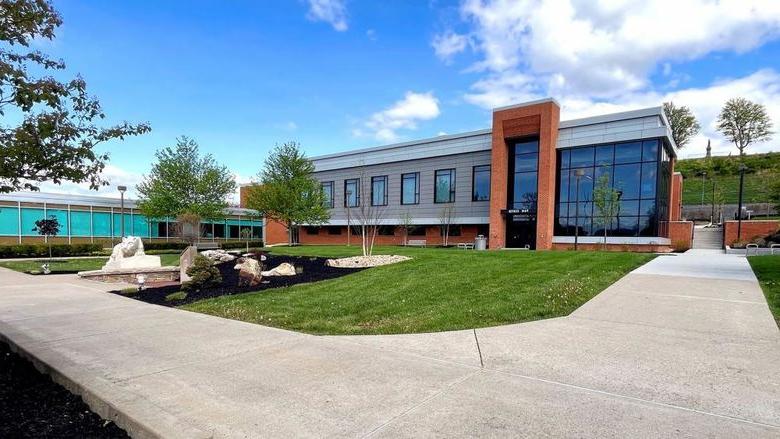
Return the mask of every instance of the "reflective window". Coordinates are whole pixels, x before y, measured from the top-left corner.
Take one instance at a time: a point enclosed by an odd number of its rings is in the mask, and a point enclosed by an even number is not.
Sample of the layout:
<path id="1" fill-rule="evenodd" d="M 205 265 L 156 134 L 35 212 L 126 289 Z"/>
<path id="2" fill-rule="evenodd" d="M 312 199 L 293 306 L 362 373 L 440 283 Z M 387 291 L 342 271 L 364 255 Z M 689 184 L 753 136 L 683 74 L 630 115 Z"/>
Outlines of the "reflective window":
<path id="1" fill-rule="evenodd" d="M 671 168 L 669 157 L 659 140 L 650 140 L 571 148 L 558 152 L 558 173 L 555 233 L 564 236 L 572 236 L 578 223 L 580 235 L 604 233 L 604 229 L 613 236 L 664 236 L 659 224 L 661 219 L 668 217 L 668 197 Z M 593 198 L 594 184 L 604 175 L 608 175 L 612 186 L 617 192 L 621 204 L 615 219 L 606 221 L 594 217 Z M 579 191 L 575 190 L 579 179 Z M 576 172 L 581 174 L 578 180 Z"/>
<path id="2" fill-rule="evenodd" d="M 371 202 L 372 206 L 387 206 L 387 186 L 388 176 L 378 176 L 376 177 L 372 177 L 371 182 Z"/>
<path id="3" fill-rule="evenodd" d="M 434 201 L 436 203 L 450 203 L 455 201 L 455 169 L 435 170 Z"/>
<path id="4" fill-rule="evenodd" d="M 360 179 L 348 179 L 344 181 L 344 207 L 358 207 L 360 203 Z"/>
<path id="5" fill-rule="evenodd" d="M 332 208 L 334 207 L 334 182 L 332 181 L 322 182 L 322 188 L 324 196 L 324 203 L 325 207 Z"/>
<path id="6" fill-rule="evenodd" d="M 86 211 L 77 211 L 73 210 L 75 211 L 71 211 L 71 235 L 78 237 L 89 237 L 91 234 L 91 217 L 90 212 Z"/>
<path id="7" fill-rule="evenodd" d="M 511 168 L 514 172 L 512 182 L 513 186 L 509 192 L 510 199 L 508 204 L 514 209 L 521 209 L 535 212 L 537 207 L 538 197 L 537 187 L 538 183 L 538 141 L 534 140 L 532 141 L 518 142 L 513 145 L 513 150 Z"/>
<path id="8" fill-rule="evenodd" d="M 19 209 L 15 206 L 0 206 L 0 235 L 11 236 L 17 236 L 19 233 Z"/>
<path id="9" fill-rule="evenodd" d="M 486 201 L 490 199 L 490 189 L 491 167 L 490 165 L 473 166 L 472 201 Z"/>
<path id="10" fill-rule="evenodd" d="M 402 174 L 401 183 L 402 188 L 401 191 L 401 204 L 407 205 L 412 204 L 419 204 L 419 198 L 420 189 L 419 182 L 419 173 L 408 173 Z"/>

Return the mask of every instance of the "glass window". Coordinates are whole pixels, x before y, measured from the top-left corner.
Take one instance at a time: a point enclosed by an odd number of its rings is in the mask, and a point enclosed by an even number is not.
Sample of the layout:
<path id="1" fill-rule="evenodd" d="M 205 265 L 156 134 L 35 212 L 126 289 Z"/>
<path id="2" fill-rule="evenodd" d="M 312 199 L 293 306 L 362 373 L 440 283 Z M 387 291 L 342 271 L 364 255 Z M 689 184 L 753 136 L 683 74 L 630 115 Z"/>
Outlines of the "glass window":
<path id="1" fill-rule="evenodd" d="M 638 224 L 639 231 L 639 236 L 656 236 L 656 226 L 657 222 L 653 220 L 653 217 L 647 216 L 639 216 L 639 226 Z"/>
<path id="2" fill-rule="evenodd" d="M 639 190 L 640 174 L 641 168 L 640 164 L 631 164 L 629 165 L 618 165 L 614 166 L 614 170 L 613 179 L 615 188 L 622 192 L 622 199 L 634 199 L 639 198 Z"/>
<path id="3" fill-rule="evenodd" d="M 584 148 L 576 148 L 571 150 L 571 168 L 582 167 L 592 167 L 594 163 L 594 147 L 586 147 Z"/>
<path id="4" fill-rule="evenodd" d="M 656 161 L 651 163 L 644 163 L 642 166 L 641 189 L 641 198 L 654 198 L 656 190 L 657 164 Z"/>
<path id="5" fill-rule="evenodd" d="M 18 219 L 19 211 L 18 207 L 12 206 L 0 206 L 0 235 L 11 236 L 17 236 L 19 233 L 19 217 Z"/>
<path id="6" fill-rule="evenodd" d="M 358 207 L 360 203 L 360 179 L 347 179 L 344 183 L 344 207 Z"/>
<path id="7" fill-rule="evenodd" d="M 618 219 L 618 228 L 615 234 L 618 236 L 637 236 L 639 228 L 638 227 L 638 217 L 632 216 L 633 217 L 620 216 Z"/>
<path id="8" fill-rule="evenodd" d="M 640 214 L 648 216 L 656 216 L 656 202 L 653 198 L 652 200 L 641 200 L 640 205 Z"/>
<path id="9" fill-rule="evenodd" d="M 108 237 L 112 236 L 111 215 L 109 212 L 93 212 L 93 235 L 97 237 Z M 165 236 L 164 234 L 160 236 Z"/>
<path id="10" fill-rule="evenodd" d="M 650 140 L 648 141 L 643 141 L 642 146 L 642 160 L 646 162 L 649 161 L 658 161 L 658 140 Z"/>
<path id="11" fill-rule="evenodd" d="M 132 235 L 132 225 L 130 212 L 126 208 L 124 215 L 122 215 L 121 210 L 115 210 L 113 217 L 113 227 L 114 236 L 118 237 L 122 236 L 122 223 L 120 222 L 123 218 L 124 222 L 124 236 Z"/>
<path id="12" fill-rule="evenodd" d="M 329 208 L 334 208 L 334 182 L 332 181 L 322 182 L 322 188 L 324 195 L 324 205 Z"/>
<path id="13" fill-rule="evenodd" d="M 387 184 L 388 176 L 378 176 L 376 177 L 372 177 L 371 182 L 371 202 L 372 206 L 387 206 Z"/>
<path id="14" fill-rule="evenodd" d="M 590 200 L 592 199 L 594 171 L 593 168 L 581 168 L 577 170 L 571 169 L 570 172 L 570 194 L 569 201 L 577 201 Z M 576 174 L 578 170 L 584 174 L 578 178 Z M 577 187 L 579 187 L 579 195 L 577 195 Z"/>
<path id="15" fill-rule="evenodd" d="M 450 224 L 448 228 L 448 236 L 450 237 L 454 237 L 461 236 L 462 231 L 460 225 L 454 225 Z M 440 236 L 444 236 L 445 227 L 441 225 L 440 230 Z"/>
<path id="16" fill-rule="evenodd" d="M 486 201 L 490 199 L 490 189 L 491 165 L 481 165 L 479 166 L 473 166 L 473 173 L 472 196 L 472 201 Z"/>
<path id="17" fill-rule="evenodd" d="M 328 226 L 326 227 L 329 235 L 341 235 L 342 227 L 340 226 Z"/>
<path id="18" fill-rule="evenodd" d="M 387 225 L 377 226 L 377 234 L 383 236 L 394 236 L 395 232 L 395 226 Z"/>
<path id="19" fill-rule="evenodd" d="M 564 170 L 559 173 L 559 200 L 557 201 L 564 202 L 569 201 L 569 174 L 568 170 Z"/>
<path id="20" fill-rule="evenodd" d="M 306 226 L 305 229 L 307 235 L 319 235 L 320 227 L 316 226 Z"/>
<path id="21" fill-rule="evenodd" d="M 455 201 L 455 169 L 445 169 L 441 170 L 436 170 L 435 173 L 434 200 L 435 203 L 450 203 Z"/>
<path id="22" fill-rule="evenodd" d="M 642 142 L 630 142 L 628 143 L 623 143 L 615 145 L 615 156 L 614 163 L 627 163 L 640 162 L 642 153 Z"/>
<path id="23" fill-rule="evenodd" d="M 143 215 L 138 214 L 134 214 L 132 218 L 133 228 L 132 228 L 134 236 L 145 237 L 149 237 L 149 225 L 146 219 Z M 208 233 L 211 233 L 211 229 L 210 224 L 208 228 Z"/>
<path id="24" fill-rule="evenodd" d="M 87 237 L 91 236 L 91 217 L 90 212 L 82 211 L 72 211 L 70 216 L 71 226 L 71 235 L 79 237 Z"/>
<path id="25" fill-rule="evenodd" d="M 64 209 L 48 209 L 46 213 L 47 218 L 56 218 L 59 224 L 59 231 L 57 236 L 63 237 L 68 235 L 68 211 Z"/>
<path id="26" fill-rule="evenodd" d="M 407 173 L 402 175 L 401 204 L 407 205 L 412 204 L 419 204 L 419 198 L 420 189 L 419 182 L 419 173 Z"/>
<path id="27" fill-rule="evenodd" d="M 35 208 L 27 208 L 23 207 L 21 210 L 21 222 L 22 234 L 26 236 L 37 236 L 37 232 L 33 231 L 35 227 L 35 221 L 37 221 L 44 218 L 44 210 Z"/>
<path id="28" fill-rule="evenodd" d="M 513 198 L 514 204 L 513 208 L 520 209 L 529 209 L 534 210 L 537 202 L 537 175 L 536 171 L 531 173 L 516 173 L 514 176 L 514 194 Z"/>
<path id="29" fill-rule="evenodd" d="M 525 154 L 517 156 L 515 162 L 515 172 L 536 172 L 538 164 L 538 156 L 537 152 L 532 154 Z"/>
<path id="30" fill-rule="evenodd" d="M 412 226 L 408 231 L 408 235 L 411 236 L 425 236 L 426 234 L 426 227 L 424 226 Z"/>
<path id="31" fill-rule="evenodd" d="M 515 144 L 515 154 L 518 155 L 533 153 L 538 153 L 538 141 L 535 140 L 533 141 L 520 142 Z"/>
<path id="32" fill-rule="evenodd" d="M 603 165 L 612 166 L 614 159 L 614 145 L 605 145 L 603 146 L 596 147 L 595 156 L 595 163 L 597 167 Z"/>
<path id="33" fill-rule="evenodd" d="M 619 207 L 618 216 L 634 216 L 639 215 L 639 200 L 623 200 L 621 199 Z"/>
<path id="34" fill-rule="evenodd" d="M 570 159 L 570 151 L 571 150 L 567 149 L 560 152 L 560 158 L 559 160 L 561 169 L 565 169 L 569 167 Z"/>
<path id="35" fill-rule="evenodd" d="M 224 223 L 214 223 L 213 228 L 213 234 L 215 238 L 224 238 L 226 237 L 225 232 L 226 234 L 226 227 Z M 162 234 L 158 236 L 164 237 L 165 235 L 165 230 L 162 230 Z M 160 223 L 163 224 L 165 223 Z M 159 234 L 159 230 L 158 233 Z"/>

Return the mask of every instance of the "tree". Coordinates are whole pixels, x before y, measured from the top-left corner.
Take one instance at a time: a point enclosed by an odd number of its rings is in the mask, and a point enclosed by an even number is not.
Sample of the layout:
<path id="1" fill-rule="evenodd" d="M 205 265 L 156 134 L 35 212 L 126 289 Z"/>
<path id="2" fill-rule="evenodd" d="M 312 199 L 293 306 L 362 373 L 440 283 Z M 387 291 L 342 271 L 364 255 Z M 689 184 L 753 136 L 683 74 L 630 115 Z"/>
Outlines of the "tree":
<path id="1" fill-rule="evenodd" d="M 700 131 L 700 125 L 690 109 L 685 106 L 676 107 L 672 101 L 663 103 L 664 112 L 670 124 L 673 139 L 676 144 L 678 149 L 682 149 L 690 140 L 694 136 Z"/>
<path id="2" fill-rule="evenodd" d="M 372 193 L 369 187 L 371 183 L 371 179 L 367 176 L 365 171 L 361 171 L 359 181 L 357 199 L 360 200 L 358 205 L 355 209 L 355 219 L 357 220 L 361 238 L 362 252 L 363 256 L 372 256 L 375 242 L 378 231 L 385 217 L 386 210 L 386 206 L 374 206 L 372 198 Z"/>
<path id="3" fill-rule="evenodd" d="M 604 242 L 603 246 L 606 250 L 607 242 L 607 238 L 609 227 L 616 218 L 619 211 L 619 192 L 612 187 L 609 175 L 605 173 L 599 177 L 593 190 L 593 199 L 596 215 L 592 220 L 598 225 L 603 225 L 604 235 Z"/>
<path id="4" fill-rule="evenodd" d="M 181 235 L 196 234 L 195 238 L 200 237 L 200 219 L 224 219 L 224 211 L 228 204 L 228 198 L 236 192 L 236 184 L 232 175 L 228 168 L 217 163 L 210 154 L 200 156 L 198 143 L 186 137 L 177 138 L 176 147 L 166 147 L 156 152 L 157 161 L 150 171 L 136 187 L 139 197 L 138 208 L 146 216 L 153 219 L 174 218 L 181 218 L 182 222 L 177 220 Z M 193 231 L 183 229 L 193 226 Z"/>
<path id="5" fill-rule="evenodd" d="M 449 244 L 449 237 L 450 227 L 452 219 L 455 214 L 455 207 L 447 205 L 440 210 L 439 216 L 440 226 L 440 231 L 442 238 L 442 246 L 447 247 Z"/>
<path id="6" fill-rule="evenodd" d="M 258 175 L 260 184 L 251 188 L 247 196 L 247 207 L 251 208 L 263 213 L 266 218 L 284 224 L 288 232 L 288 244 L 293 245 L 293 228 L 302 223 L 319 224 L 326 222 L 329 218 L 325 195 L 320 182 L 313 177 L 314 165 L 301 150 L 297 142 L 288 142 L 281 145 L 277 145 L 265 161 L 264 166 Z"/>
<path id="7" fill-rule="evenodd" d="M 52 256 L 51 243 L 50 237 L 54 237 L 58 234 L 60 229 L 60 225 L 57 218 L 53 215 L 46 219 L 46 218 L 35 221 L 35 226 L 32 231 L 36 232 L 40 235 L 45 237 L 45 239 L 48 244 L 49 260 Z"/>
<path id="8" fill-rule="evenodd" d="M 408 245 L 409 234 L 413 226 L 413 218 L 409 210 L 407 210 L 400 216 L 400 224 L 402 229 L 404 233 L 404 245 Z"/>
<path id="9" fill-rule="evenodd" d="M 745 155 L 745 150 L 751 143 L 769 140 L 772 135 L 772 123 L 764 106 L 741 97 L 731 99 L 727 101 L 717 119 L 717 129 L 738 148 L 741 157 Z"/>
<path id="10" fill-rule="evenodd" d="M 94 147 L 104 142 L 149 132 L 150 126 L 144 123 L 135 125 L 125 122 L 106 128 L 95 124 L 105 117 L 98 100 L 88 94 L 85 80 L 78 76 L 66 83 L 55 79 L 52 73 L 65 69 L 64 61 L 52 59 L 40 52 L 27 50 L 34 40 L 46 39 L 51 40 L 55 37 L 55 31 L 63 21 L 48 0 L 0 0 L 0 44 L 0 71 L 0 145 L 0 193 L 24 189 L 38 190 L 37 182 L 51 181 L 58 184 L 64 181 L 79 183 L 87 182 L 92 190 L 109 183 L 100 176 L 109 154 L 97 152 Z M 43 72 L 49 75 L 36 77 L 30 72 Z M 13 118 L 5 119 L 8 112 Z"/>

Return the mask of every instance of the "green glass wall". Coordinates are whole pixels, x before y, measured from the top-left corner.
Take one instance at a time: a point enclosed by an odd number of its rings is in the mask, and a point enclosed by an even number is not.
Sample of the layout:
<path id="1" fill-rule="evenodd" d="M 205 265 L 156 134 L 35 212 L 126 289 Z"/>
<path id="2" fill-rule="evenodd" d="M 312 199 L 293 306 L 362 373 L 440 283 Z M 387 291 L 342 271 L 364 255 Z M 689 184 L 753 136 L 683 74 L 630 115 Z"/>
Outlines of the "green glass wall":
<path id="1" fill-rule="evenodd" d="M 87 237 L 91 236 L 91 216 L 89 211 L 71 211 L 70 221 L 71 235 L 75 237 Z"/>
<path id="2" fill-rule="evenodd" d="M 0 206 L 0 236 L 18 236 L 19 232 L 18 223 L 18 207 Z"/>

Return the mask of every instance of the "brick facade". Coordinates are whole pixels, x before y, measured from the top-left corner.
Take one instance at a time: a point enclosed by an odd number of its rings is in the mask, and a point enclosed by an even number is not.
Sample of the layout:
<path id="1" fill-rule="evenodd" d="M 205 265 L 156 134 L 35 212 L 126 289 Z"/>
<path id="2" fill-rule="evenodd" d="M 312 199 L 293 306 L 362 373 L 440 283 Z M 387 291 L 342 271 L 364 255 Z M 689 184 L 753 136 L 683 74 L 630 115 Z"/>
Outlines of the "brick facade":
<path id="1" fill-rule="evenodd" d="M 492 153 L 490 215 L 490 248 L 495 249 L 506 247 L 506 220 L 500 211 L 507 208 L 507 202 L 509 153 L 508 140 L 529 136 L 539 136 L 537 224 L 536 249 L 547 250 L 552 248 L 555 204 L 556 150 L 560 110 L 558 106 L 553 100 L 519 107 L 495 110 L 493 114 L 492 137 Z"/>
<path id="2" fill-rule="evenodd" d="M 679 249 L 692 247 L 693 239 L 693 233 L 694 223 L 690 221 L 672 221 L 668 223 L 669 238 L 673 248 L 677 248 Z"/>
<path id="3" fill-rule="evenodd" d="M 724 221 L 724 245 L 731 245 L 738 241 L 748 242 L 756 238 L 762 237 L 780 230 L 780 220 L 742 220 L 740 239 L 737 238 L 738 221 Z"/>

